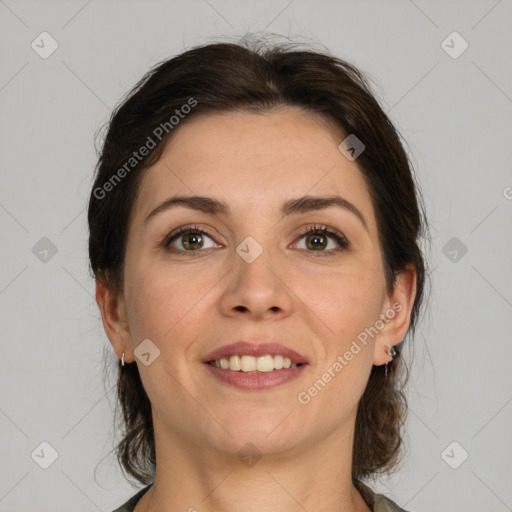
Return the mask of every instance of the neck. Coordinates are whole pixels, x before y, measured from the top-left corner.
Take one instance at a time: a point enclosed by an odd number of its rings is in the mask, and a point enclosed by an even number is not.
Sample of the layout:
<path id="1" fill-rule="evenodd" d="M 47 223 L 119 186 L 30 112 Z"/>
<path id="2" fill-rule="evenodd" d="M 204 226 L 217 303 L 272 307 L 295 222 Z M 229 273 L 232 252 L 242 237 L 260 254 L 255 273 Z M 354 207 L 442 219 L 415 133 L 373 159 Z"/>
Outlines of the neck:
<path id="1" fill-rule="evenodd" d="M 334 441 L 328 438 L 285 454 L 263 455 L 260 459 L 240 458 L 235 454 L 228 454 L 196 445 L 189 446 L 185 439 L 176 439 L 172 442 L 160 435 L 160 430 L 155 424 L 155 436 L 157 459 L 157 470 L 154 484 L 141 499 L 134 512 L 173 512 L 179 510 L 193 512 L 235 512 L 241 510 L 245 512 L 295 512 L 300 509 L 311 510 L 355 512 L 372 512 L 352 482 L 351 471 L 352 437 Z"/>

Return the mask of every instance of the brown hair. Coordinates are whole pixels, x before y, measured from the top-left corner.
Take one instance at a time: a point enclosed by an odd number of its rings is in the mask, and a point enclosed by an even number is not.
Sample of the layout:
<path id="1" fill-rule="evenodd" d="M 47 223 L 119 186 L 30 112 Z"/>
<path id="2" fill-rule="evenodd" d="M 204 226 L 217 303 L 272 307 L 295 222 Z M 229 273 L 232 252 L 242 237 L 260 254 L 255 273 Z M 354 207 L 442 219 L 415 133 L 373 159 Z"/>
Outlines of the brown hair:
<path id="1" fill-rule="evenodd" d="M 367 77 L 354 66 L 328 53 L 297 48 L 297 44 L 251 45 L 217 42 L 193 48 L 152 68 L 113 111 L 99 157 L 88 209 L 90 266 L 95 279 L 104 281 L 115 291 L 123 291 L 123 268 L 130 215 L 144 171 L 159 159 L 166 143 L 179 126 L 200 114 L 231 111 L 264 112 L 283 106 L 299 107 L 307 112 L 318 114 L 338 127 L 344 135 L 353 134 L 364 143 L 365 149 L 356 160 L 364 177 L 376 212 L 387 287 L 389 292 L 393 289 L 396 274 L 412 263 L 417 273 L 417 292 L 411 315 L 411 322 L 406 338 L 414 334 L 425 291 L 426 265 L 418 242 L 428 231 L 421 193 L 415 182 L 413 170 L 398 133 L 372 94 Z M 352 467 L 353 481 L 393 471 L 401 459 L 402 429 L 407 411 L 407 403 L 403 388 L 410 375 L 400 353 L 401 343 L 385 378 L 383 366 L 374 366 L 357 410 Z M 150 402 L 142 384 L 136 363 L 122 367 L 120 362 L 117 389 L 118 408 L 123 416 L 123 438 L 115 448 L 121 468 L 141 483 L 148 484 L 154 480 L 156 467 L 155 445 Z M 129 160 L 142 146 L 155 146 L 136 161 Z"/>

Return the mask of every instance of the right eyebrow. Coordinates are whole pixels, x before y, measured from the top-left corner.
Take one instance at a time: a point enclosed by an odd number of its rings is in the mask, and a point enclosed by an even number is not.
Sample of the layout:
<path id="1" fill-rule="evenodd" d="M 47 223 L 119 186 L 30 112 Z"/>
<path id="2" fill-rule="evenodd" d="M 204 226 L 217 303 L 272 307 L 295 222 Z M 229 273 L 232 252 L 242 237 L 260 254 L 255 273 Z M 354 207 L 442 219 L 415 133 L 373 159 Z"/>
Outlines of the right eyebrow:
<path id="1" fill-rule="evenodd" d="M 230 215 L 230 209 L 228 205 L 222 201 L 204 196 L 176 196 L 167 199 L 160 204 L 153 210 L 149 213 L 144 222 L 146 223 L 153 217 L 165 211 L 178 206 L 182 206 L 209 214 L 218 215 Z"/>

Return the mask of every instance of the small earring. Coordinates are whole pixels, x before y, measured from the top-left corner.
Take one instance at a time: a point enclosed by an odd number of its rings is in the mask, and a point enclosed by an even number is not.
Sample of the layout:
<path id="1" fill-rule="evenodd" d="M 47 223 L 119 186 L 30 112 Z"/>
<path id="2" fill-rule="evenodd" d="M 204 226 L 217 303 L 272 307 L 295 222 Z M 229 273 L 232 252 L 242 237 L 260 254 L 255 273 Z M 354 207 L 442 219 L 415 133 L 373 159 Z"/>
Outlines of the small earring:
<path id="1" fill-rule="evenodd" d="M 125 366 L 124 357 L 124 352 L 123 352 L 121 360 L 121 363 L 123 367 Z"/>
<path id="2" fill-rule="evenodd" d="M 391 361 L 389 362 L 392 362 L 393 358 L 396 354 L 396 350 L 395 350 L 394 346 L 386 345 L 386 346 L 388 349 L 388 355 L 392 356 L 391 357 Z M 385 368 L 385 375 L 387 378 L 388 370 L 388 364 L 390 363 L 386 363 Z"/>

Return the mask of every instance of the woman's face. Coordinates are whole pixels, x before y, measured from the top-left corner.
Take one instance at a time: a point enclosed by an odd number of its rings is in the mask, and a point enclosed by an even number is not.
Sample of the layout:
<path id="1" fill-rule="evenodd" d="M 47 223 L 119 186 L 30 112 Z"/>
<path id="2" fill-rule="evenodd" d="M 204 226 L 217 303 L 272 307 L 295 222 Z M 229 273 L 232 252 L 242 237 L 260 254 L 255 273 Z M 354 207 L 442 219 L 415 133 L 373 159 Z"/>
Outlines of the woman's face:
<path id="1" fill-rule="evenodd" d="M 152 405 L 155 430 L 203 451 L 235 453 L 249 442 L 266 454 L 293 454 L 329 435 L 349 435 L 353 428 L 358 402 L 366 385 L 373 364 L 389 362 L 380 336 L 362 335 L 392 308 L 386 289 L 374 209 L 357 162 L 348 160 L 337 148 L 344 138 L 336 134 L 321 119 L 295 109 L 288 108 L 264 114 L 238 113 L 214 114 L 196 118 L 178 128 L 159 162 L 149 169 L 143 180 L 131 215 L 124 272 L 125 286 L 119 309 L 126 322 L 123 348 L 127 363 L 135 360 Z M 304 357 L 302 366 L 254 374 L 213 367 L 204 360 L 214 350 L 238 342 L 279 344 L 273 355 L 290 349 Z M 226 211 L 209 212 L 189 207 L 183 202 L 150 214 L 171 197 L 199 196 L 224 203 Z M 305 196 L 312 198 L 340 196 L 351 207 L 302 202 L 283 211 L 284 205 Z M 341 243 L 330 233 L 303 234 L 309 228 L 324 228 L 341 235 Z M 189 226 L 191 232 L 169 237 L 174 231 Z M 260 364 L 272 364 L 272 360 L 263 357 Z M 245 363 L 250 369 L 253 359 L 245 357 Z M 352 358 L 343 355 L 352 350 Z"/>

